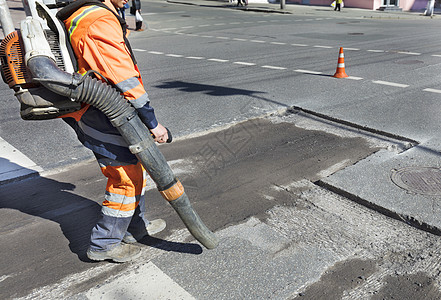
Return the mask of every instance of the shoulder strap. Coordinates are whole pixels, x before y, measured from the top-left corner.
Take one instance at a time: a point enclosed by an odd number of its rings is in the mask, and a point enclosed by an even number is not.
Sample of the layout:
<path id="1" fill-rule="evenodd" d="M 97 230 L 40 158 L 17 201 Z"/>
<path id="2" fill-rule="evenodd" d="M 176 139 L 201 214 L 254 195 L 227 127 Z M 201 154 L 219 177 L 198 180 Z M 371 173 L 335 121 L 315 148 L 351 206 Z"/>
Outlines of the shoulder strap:
<path id="1" fill-rule="evenodd" d="M 136 66 L 137 63 L 135 58 L 129 41 L 126 36 L 127 32 L 127 25 L 126 21 L 117 14 L 106 5 L 102 2 L 105 0 L 78 0 L 71 3 L 57 12 L 56 16 L 62 21 L 64 21 L 69 18 L 72 14 L 82 7 L 85 6 L 89 6 L 94 5 L 105 8 L 109 11 L 116 17 L 119 22 L 121 26 L 124 41 L 129 51 L 133 62 Z"/>

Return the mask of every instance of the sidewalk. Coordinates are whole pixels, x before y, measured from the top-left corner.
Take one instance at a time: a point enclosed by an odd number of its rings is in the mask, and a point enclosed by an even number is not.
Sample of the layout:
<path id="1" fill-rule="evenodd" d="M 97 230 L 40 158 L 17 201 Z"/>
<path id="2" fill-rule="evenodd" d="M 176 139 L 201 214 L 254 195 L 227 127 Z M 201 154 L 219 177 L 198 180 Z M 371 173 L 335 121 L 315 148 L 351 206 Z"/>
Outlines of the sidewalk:
<path id="1" fill-rule="evenodd" d="M 280 3 L 270 3 L 264 0 L 249 0 L 247 6 L 236 6 L 237 1 L 229 2 L 225 0 L 166 0 L 166 2 L 178 4 L 202 6 L 207 7 L 213 7 L 254 12 L 261 12 L 287 14 L 302 15 L 309 15 L 313 14 L 318 16 L 323 15 L 329 16 L 329 11 L 334 10 L 329 6 L 315 6 L 295 4 L 286 4 L 285 9 L 281 9 Z M 430 18 L 423 15 L 424 11 L 375 11 L 364 9 L 344 7 L 341 12 L 334 12 L 337 14 L 339 13 L 345 16 L 376 19 L 407 19 Z M 18 30 L 20 26 L 20 21 L 26 17 L 21 0 L 8 0 L 7 2 L 13 23 Z M 432 18 L 439 17 L 441 16 L 441 10 L 435 8 L 435 13 Z M 131 16 L 128 15 L 129 26 L 131 23 Z M 0 33 L 0 39 L 4 38 L 2 30 Z"/>
<path id="2" fill-rule="evenodd" d="M 279 0 L 270 2 L 263 0 L 249 0 L 247 6 L 237 6 L 237 1 L 235 0 L 231 3 L 225 0 L 166 0 L 170 3 L 193 5 L 208 7 L 213 7 L 233 9 L 249 11 L 287 14 L 304 15 L 309 15 L 311 14 L 318 15 L 322 14 L 328 16 L 329 11 L 334 9 L 330 6 L 316 6 L 296 4 L 286 4 L 284 9 L 282 9 Z M 356 8 L 344 7 L 341 12 L 335 12 L 336 14 L 340 13 L 346 16 L 377 19 L 404 19 L 427 18 L 431 18 L 423 15 L 424 11 L 378 11 Z M 440 9 L 435 9 L 435 13 L 432 17 L 438 17 L 441 13 Z"/>

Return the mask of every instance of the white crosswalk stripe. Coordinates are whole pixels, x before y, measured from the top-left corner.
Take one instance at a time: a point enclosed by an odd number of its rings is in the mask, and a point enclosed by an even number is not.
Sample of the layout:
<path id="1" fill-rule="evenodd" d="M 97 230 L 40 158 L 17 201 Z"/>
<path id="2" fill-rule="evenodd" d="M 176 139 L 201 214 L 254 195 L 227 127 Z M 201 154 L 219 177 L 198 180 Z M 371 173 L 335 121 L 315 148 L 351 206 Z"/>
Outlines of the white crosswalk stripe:
<path id="1" fill-rule="evenodd" d="M 110 280 L 105 284 L 94 288 L 88 291 L 86 295 L 89 300 L 93 300 L 97 299 L 104 300 L 135 299 L 155 299 L 186 300 L 192 300 L 196 299 L 168 276 L 152 262 L 148 262 L 148 263 L 128 273 Z"/>
<path id="2" fill-rule="evenodd" d="M 29 158 L 14 147 L 8 143 L 0 137 L 0 151 L 1 155 L 0 160 L 0 182 L 5 181 L 35 173 L 43 171 L 43 169 L 37 165 Z"/>

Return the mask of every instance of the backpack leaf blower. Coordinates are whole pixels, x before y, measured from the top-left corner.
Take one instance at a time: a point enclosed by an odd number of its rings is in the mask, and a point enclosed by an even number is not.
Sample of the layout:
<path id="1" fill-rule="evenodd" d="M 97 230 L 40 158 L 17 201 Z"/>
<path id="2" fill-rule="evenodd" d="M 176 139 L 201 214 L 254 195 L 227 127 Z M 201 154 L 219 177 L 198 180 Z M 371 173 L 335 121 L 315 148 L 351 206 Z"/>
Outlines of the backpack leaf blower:
<path id="1" fill-rule="evenodd" d="M 130 146 L 130 151 L 137 156 L 155 183 L 162 196 L 170 203 L 190 232 L 198 241 L 208 249 L 216 248 L 219 242 L 215 234 L 209 230 L 192 207 L 181 183 L 175 176 L 144 124 L 138 116 L 135 108 L 113 87 L 103 82 L 89 76 L 82 76 L 74 71 L 74 61 L 69 54 L 63 26 L 46 5 L 36 0 L 36 7 L 39 17 L 30 16 L 21 22 L 21 30 L 13 32 L 2 41 L 0 47 L 0 54 L 3 80 L 15 91 L 15 95 L 21 104 L 21 117 L 26 120 L 38 120 L 51 119 L 79 109 L 81 103 L 90 104 L 103 112 L 117 129 Z M 44 25 L 40 18 L 46 22 Z"/>

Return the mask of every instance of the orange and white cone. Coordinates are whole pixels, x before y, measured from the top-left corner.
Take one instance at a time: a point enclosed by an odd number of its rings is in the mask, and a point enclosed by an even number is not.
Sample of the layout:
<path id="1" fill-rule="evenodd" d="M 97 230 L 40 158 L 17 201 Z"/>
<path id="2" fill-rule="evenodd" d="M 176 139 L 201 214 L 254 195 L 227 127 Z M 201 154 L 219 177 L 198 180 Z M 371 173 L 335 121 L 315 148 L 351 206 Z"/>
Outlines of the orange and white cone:
<path id="1" fill-rule="evenodd" d="M 344 57 L 343 49 L 341 46 L 340 48 L 338 62 L 336 73 L 333 76 L 333 77 L 338 78 L 343 78 L 350 77 L 346 74 L 345 70 Z"/>

